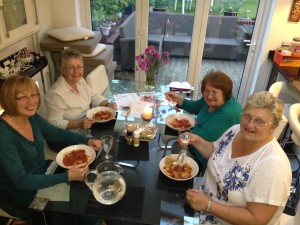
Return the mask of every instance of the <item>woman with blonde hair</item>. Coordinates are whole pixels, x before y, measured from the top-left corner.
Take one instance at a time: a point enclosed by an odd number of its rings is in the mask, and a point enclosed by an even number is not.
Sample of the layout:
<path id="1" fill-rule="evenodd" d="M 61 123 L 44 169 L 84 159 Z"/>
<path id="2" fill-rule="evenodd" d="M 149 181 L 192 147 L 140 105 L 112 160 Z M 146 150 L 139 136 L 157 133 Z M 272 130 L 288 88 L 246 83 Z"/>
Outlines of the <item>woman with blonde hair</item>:
<path id="1" fill-rule="evenodd" d="M 274 136 L 273 133 L 281 119 L 284 105 L 282 101 L 273 96 L 271 93 L 265 91 L 256 93 L 249 97 L 241 118 L 240 125 L 235 125 L 228 129 L 219 139 L 214 142 L 208 142 L 196 135 L 192 135 L 192 138 L 189 144 L 193 145 L 204 158 L 208 159 L 208 166 L 203 178 L 200 190 L 192 189 L 186 191 L 186 197 L 191 207 L 200 211 L 200 224 L 268 224 L 272 225 L 280 223 L 280 217 L 283 211 L 289 195 L 289 189 L 292 178 L 292 174 L 289 161 L 285 153 Z"/>

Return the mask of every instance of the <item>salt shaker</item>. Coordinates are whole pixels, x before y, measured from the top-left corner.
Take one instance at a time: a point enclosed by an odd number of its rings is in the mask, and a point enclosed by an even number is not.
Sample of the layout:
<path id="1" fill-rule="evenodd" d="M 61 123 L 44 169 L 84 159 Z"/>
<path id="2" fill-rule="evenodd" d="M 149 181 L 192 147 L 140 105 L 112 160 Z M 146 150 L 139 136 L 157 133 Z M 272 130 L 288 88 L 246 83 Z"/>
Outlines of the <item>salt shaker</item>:
<path id="1" fill-rule="evenodd" d="M 133 141 L 133 146 L 135 147 L 139 147 L 139 142 L 140 132 L 137 130 L 136 129 L 133 133 L 133 138 L 134 136 Z"/>

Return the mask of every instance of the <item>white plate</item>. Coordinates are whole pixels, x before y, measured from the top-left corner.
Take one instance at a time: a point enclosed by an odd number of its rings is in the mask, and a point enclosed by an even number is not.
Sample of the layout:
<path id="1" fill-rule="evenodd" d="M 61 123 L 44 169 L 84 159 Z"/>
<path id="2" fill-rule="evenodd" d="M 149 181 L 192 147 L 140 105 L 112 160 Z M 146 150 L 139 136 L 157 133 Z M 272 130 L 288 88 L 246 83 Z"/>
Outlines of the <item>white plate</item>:
<path id="1" fill-rule="evenodd" d="M 116 111 L 113 109 L 109 107 L 104 107 L 100 106 L 98 107 L 93 108 L 89 110 L 88 110 L 86 115 L 88 119 L 93 119 L 94 114 L 98 113 L 96 112 L 104 111 L 108 111 L 112 113 L 113 117 L 111 119 L 105 120 L 94 120 L 95 122 L 100 123 L 104 123 L 109 121 L 113 119 L 115 119 Z"/>
<path id="2" fill-rule="evenodd" d="M 59 165 L 64 168 L 68 168 L 68 167 L 64 165 L 63 161 L 64 155 L 74 150 L 84 149 L 88 157 L 88 164 L 91 164 L 94 160 L 96 156 L 95 150 L 92 148 L 86 145 L 74 145 L 67 147 L 63 149 L 58 153 L 56 157 L 56 161 L 58 164 Z"/>
<path id="3" fill-rule="evenodd" d="M 190 116 L 186 114 L 170 114 L 172 115 L 168 115 L 165 119 L 165 121 L 166 125 L 172 129 L 179 131 L 189 129 L 195 126 L 195 119 Z M 175 119 L 188 119 L 190 124 L 191 124 L 191 126 L 186 128 L 180 129 L 181 128 L 176 128 L 171 125 L 171 122 Z"/>
<path id="4" fill-rule="evenodd" d="M 168 155 L 161 159 L 160 163 L 159 164 L 160 169 L 163 174 L 173 180 L 180 181 L 185 181 L 191 179 L 197 175 L 199 171 L 199 167 L 195 160 L 190 157 L 186 156 L 185 157 L 183 163 L 187 162 L 192 168 L 191 177 L 184 179 L 177 179 L 170 176 L 165 172 L 163 168 L 165 165 L 165 160 L 167 157 L 171 157 L 175 160 L 177 159 L 178 155 L 179 154 L 170 154 L 172 155 Z"/>

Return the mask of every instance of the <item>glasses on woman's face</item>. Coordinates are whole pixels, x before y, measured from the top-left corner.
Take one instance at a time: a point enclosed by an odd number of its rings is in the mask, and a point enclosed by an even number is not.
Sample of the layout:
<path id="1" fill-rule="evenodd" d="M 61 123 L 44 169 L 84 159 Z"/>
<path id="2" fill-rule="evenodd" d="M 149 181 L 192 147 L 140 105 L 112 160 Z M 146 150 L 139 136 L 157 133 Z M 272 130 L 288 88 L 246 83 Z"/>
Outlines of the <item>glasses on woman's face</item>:
<path id="1" fill-rule="evenodd" d="M 37 100 L 39 98 L 39 94 L 38 93 L 34 93 L 29 95 L 16 96 L 15 99 L 21 102 L 27 102 L 31 99 L 33 100 Z"/>
<path id="2" fill-rule="evenodd" d="M 69 70 L 67 71 L 74 73 L 72 72 L 79 71 L 83 71 L 83 70 L 84 67 L 82 66 L 73 67 L 75 66 L 69 66 L 71 67 L 64 67 L 64 69 Z"/>
<path id="3" fill-rule="evenodd" d="M 267 125 L 272 125 L 273 123 L 268 122 L 270 123 L 268 123 L 263 120 L 259 118 L 251 118 L 253 117 L 249 114 L 243 112 L 241 115 L 242 115 L 242 120 L 247 123 L 251 123 L 249 122 L 253 121 L 253 125 L 254 123 L 255 127 L 260 128 L 265 127 Z"/>
<path id="4" fill-rule="evenodd" d="M 210 95 L 214 97 L 216 97 L 220 95 L 221 93 L 221 91 L 215 90 L 209 90 L 205 89 L 203 92 L 203 95 L 207 97 Z"/>

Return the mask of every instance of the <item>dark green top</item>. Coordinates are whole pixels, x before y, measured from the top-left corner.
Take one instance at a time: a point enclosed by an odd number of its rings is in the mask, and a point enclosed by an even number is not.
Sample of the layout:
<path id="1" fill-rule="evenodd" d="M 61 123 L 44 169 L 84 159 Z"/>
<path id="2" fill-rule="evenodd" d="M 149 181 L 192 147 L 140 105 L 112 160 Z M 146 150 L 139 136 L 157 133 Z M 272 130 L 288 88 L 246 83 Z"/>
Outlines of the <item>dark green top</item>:
<path id="1" fill-rule="evenodd" d="M 0 192 L 10 194 L 16 198 L 13 200 L 28 206 L 33 199 L 38 189 L 42 189 L 61 183 L 67 183 L 68 179 L 67 172 L 51 175 L 45 175 L 46 168 L 44 150 L 44 140 L 48 140 L 53 141 L 69 143 L 70 145 L 82 143 L 87 145 L 89 138 L 78 134 L 55 127 L 51 125 L 39 115 L 37 114 L 29 118 L 29 120 L 33 130 L 34 142 L 28 140 L 8 124 L 7 122 L 0 118 Z M 0 195 L 0 202 L 7 202 L 4 195 Z"/>
<path id="2" fill-rule="evenodd" d="M 208 141 L 214 141 L 218 139 L 227 129 L 236 124 L 240 123 L 241 114 L 243 110 L 239 102 L 233 97 L 226 101 L 223 105 L 212 112 L 208 112 L 208 106 L 204 99 L 204 98 L 194 101 L 185 99 L 181 107 L 178 107 L 185 110 L 191 114 L 197 115 L 197 123 L 193 129 L 193 133 L 198 135 L 204 139 Z M 190 150 L 195 154 L 197 158 L 201 163 L 202 168 L 201 172 L 204 173 L 206 169 L 207 162 L 193 146 L 189 146 Z"/>

